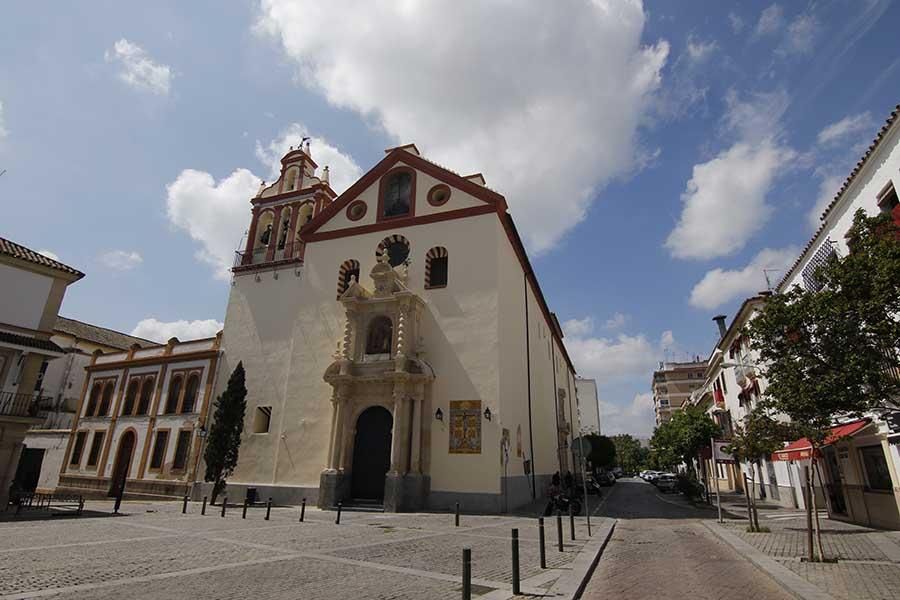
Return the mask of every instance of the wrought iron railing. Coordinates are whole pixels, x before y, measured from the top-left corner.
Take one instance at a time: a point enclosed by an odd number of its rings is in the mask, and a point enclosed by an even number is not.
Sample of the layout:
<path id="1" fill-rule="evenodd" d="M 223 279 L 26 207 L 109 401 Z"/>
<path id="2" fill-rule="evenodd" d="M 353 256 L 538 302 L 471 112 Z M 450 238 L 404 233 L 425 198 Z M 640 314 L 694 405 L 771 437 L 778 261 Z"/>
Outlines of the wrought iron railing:
<path id="1" fill-rule="evenodd" d="M 42 397 L 34 394 L 6 392 L 0 392 L 0 416 L 19 416 L 24 417 L 37 415 Z"/>

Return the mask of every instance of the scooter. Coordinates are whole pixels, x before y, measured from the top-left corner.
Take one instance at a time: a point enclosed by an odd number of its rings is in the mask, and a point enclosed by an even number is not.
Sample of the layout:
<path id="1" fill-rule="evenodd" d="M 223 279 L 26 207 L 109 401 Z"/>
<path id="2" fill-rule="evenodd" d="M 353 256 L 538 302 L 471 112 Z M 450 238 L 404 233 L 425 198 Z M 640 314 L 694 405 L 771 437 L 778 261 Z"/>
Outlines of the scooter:
<path id="1" fill-rule="evenodd" d="M 558 493 L 551 496 L 546 508 L 545 507 L 544 516 L 551 516 L 555 510 L 563 514 L 568 514 L 570 505 L 574 515 L 580 515 L 582 510 L 582 503 L 576 498 L 571 498 L 561 493 Z"/>

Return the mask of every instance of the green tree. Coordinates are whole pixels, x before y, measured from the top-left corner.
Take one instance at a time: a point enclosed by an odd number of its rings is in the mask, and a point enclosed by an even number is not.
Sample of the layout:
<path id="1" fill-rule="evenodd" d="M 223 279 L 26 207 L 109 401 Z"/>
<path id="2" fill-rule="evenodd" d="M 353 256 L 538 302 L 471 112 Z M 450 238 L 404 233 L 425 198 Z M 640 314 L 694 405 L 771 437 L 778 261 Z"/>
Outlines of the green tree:
<path id="1" fill-rule="evenodd" d="M 605 436 L 594 434 L 590 434 L 583 437 L 591 443 L 591 451 L 588 458 L 594 467 L 609 468 L 615 465 L 616 457 L 616 446 L 610 438 Z"/>
<path id="2" fill-rule="evenodd" d="M 205 481 L 214 483 L 211 496 L 214 504 L 217 497 L 225 488 L 226 480 L 232 473 L 237 463 L 246 406 L 245 371 L 240 361 L 230 376 L 225 392 L 215 401 L 215 410 L 209 432 L 204 458 L 206 464 Z"/>
<path id="3" fill-rule="evenodd" d="M 638 440 L 630 435 L 626 434 L 620 434 L 611 437 L 612 441 L 615 447 L 617 465 L 626 473 L 636 473 L 647 459 L 647 450 L 643 448 Z"/>
<path id="4" fill-rule="evenodd" d="M 720 428 L 705 411 L 695 406 L 686 406 L 680 410 L 675 412 L 670 420 L 658 426 L 655 430 L 650 442 L 652 451 L 656 453 L 656 460 L 670 469 L 682 461 L 693 468 L 694 460 L 698 455 L 701 449 L 708 446 L 711 438 L 720 435 Z"/>
<path id="5" fill-rule="evenodd" d="M 752 345 L 760 355 L 762 370 L 768 381 L 763 400 L 764 408 L 788 416 L 800 434 L 807 438 L 813 447 L 812 472 L 815 481 L 817 451 L 824 443 L 836 418 L 861 416 L 872 411 L 878 412 L 898 407 L 894 399 L 900 395 L 900 380 L 896 376 L 896 350 L 900 345 L 900 322 L 896 317 L 900 312 L 900 232 L 887 214 L 868 218 L 860 209 L 847 236 L 851 252 L 842 258 L 835 256 L 814 272 L 817 289 L 804 289 L 796 286 L 784 293 L 770 296 L 748 327 Z"/>

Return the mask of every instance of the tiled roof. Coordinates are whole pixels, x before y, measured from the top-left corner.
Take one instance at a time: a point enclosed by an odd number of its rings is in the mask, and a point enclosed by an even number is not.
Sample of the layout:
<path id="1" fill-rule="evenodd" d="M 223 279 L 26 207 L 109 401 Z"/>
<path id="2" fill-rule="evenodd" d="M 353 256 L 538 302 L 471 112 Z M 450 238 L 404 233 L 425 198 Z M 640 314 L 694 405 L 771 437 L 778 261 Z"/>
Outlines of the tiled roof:
<path id="1" fill-rule="evenodd" d="M 821 224 L 805 246 L 796 260 L 778 284 L 779 289 L 783 286 L 799 264 L 803 257 L 817 239 L 825 227 L 824 219 L 829 213 L 865 165 L 900 114 L 900 103 L 894 108 L 871 144 L 851 172 L 820 217 Z"/>
<path id="2" fill-rule="evenodd" d="M 45 350 L 56 353 L 64 353 L 63 349 L 51 341 L 40 339 L 5 331 L 0 331 L 0 342 L 5 342 L 10 344 L 32 348 L 40 350 Z"/>
<path id="3" fill-rule="evenodd" d="M 77 270 L 56 260 L 50 258 L 21 245 L 4 238 L 0 237 L 0 255 L 4 255 L 61 271 L 76 276 L 79 280 L 85 274 Z"/>
<path id="4" fill-rule="evenodd" d="M 129 335 L 110 329 L 59 316 L 54 327 L 55 331 L 71 335 L 77 338 L 99 344 L 127 351 L 131 345 L 136 344 L 142 347 L 151 347 L 160 345 L 155 342 Z"/>

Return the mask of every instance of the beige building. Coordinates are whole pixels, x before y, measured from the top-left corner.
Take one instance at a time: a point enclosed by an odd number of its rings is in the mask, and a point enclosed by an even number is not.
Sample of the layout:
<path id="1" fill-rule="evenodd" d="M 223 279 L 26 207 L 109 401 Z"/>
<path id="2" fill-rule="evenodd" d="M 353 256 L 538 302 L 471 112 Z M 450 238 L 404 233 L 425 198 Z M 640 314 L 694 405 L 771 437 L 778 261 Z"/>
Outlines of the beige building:
<path id="1" fill-rule="evenodd" d="M 692 392 L 702 385 L 704 380 L 705 362 L 697 360 L 693 362 L 660 362 L 658 370 L 654 371 L 652 382 L 652 393 L 657 426 L 669 420 L 674 412 L 681 409 L 690 399 Z"/>
<path id="2" fill-rule="evenodd" d="M 282 159 L 282 175 L 253 199 L 247 246 L 238 254 L 224 328 L 222 368 L 216 393 L 221 393 L 238 360 L 244 364 L 248 391 L 245 427 L 238 466 L 229 481 L 232 498 L 248 487 L 280 502 L 298 502 L 303 496 L 329 507 L 339 500 L 381 503 L 387 511 L 444 508 L 458 501 L 467 509 L 501 512 L 542 496 L 553 473 L 569 469 L 576 381 L 557 319 L 549 309 L 502 196 L 487 187 L 481 174 L 463 177 L 422 158 L 413 144 L 388 150 L 385 157 L 342 195 L 336 196 L 306 148 L 293 150 Z"/>
<path id="3" fill-rule="evenodd" d="M 0 508 L 7 505 L 10 485 L 15 473 L 23 447 L 23 440 L 28 429 L 42 421 L 37 414 L 43 400 L 40 395 L 40 379 L 45 361 L 63 355 L 62 349 L 50 340 L 67 286 L 84 277 L 82 273 L 64 264 L 8 240 L 0 238 L 0 287 L 3 291 L 3 300 L 0 304 Z"/>
<path id="4" fill-rule="evenodd" d="M 96 350 L 87 366 L 77 411 L 68 441 L 58 487 L 61 491 L 89 496 L 115 496 L 122 492 L 132 497 L 179 497 L 189 493 L 198 474 L 199 457 L 214 384 L 219 354 L 220 336 L 212 338 L 180 342 L 174 337 L 167 344 L 142 347 L 136 342 L 128 350 L 109 353 Z"/>

